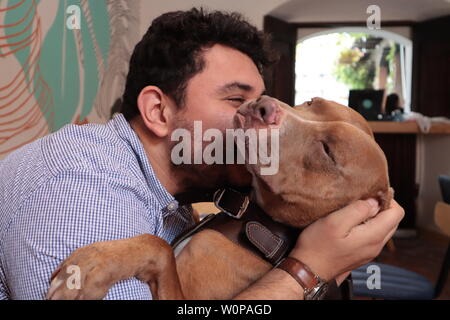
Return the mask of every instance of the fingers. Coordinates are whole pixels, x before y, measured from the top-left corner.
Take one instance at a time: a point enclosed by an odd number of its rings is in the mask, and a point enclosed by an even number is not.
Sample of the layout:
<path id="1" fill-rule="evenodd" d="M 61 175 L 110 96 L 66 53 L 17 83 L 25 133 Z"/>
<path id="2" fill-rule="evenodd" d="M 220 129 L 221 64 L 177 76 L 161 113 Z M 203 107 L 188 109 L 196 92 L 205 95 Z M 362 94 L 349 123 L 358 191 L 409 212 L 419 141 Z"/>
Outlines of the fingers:
<path id="1" fill-rule="evenodd" d="M 353 269 L 370 261 L 378 255 L 386 243 L 393 235 L 404 215 L 404 211 L 393 199 L 389 208 L 378 213 L 380 207 L 367 201 L 358 201 L 321 219 L 307 227 L 300 235 L 292 254 L 304 261 L 317 273 L 326 279 L 335 278 L 346 271 Z M 337 277 L 340 282 L 342 277 Z"/>
<path id="2" fill-rule="evenodd" d="M 375 217 L 363 224 L 356 226 L 351 232 L 349 236 L 355 243 L 365 243 L 371 247 L 372 253 L 376 256 L 380 253 L 382 249 L 395 232 L 400 222 L 404 216 L 404 210 L 393 200 L 390 208 L 381 212 Z"/>
<path id="3" fill-rule="evenodd" d="M 347 235 L 354 227 L 371 218 L 377 214 L 379 210 L 379 206 L 378 202 L 374 199 L 370 199 L 366 200 L 360 200 L 356 201 L 349 205 L 329 215 L 324 219 L 328 219 L 331 224 L 337 228 L 342 235 Z"/>
<path id="4" fill-rule="evenodd" d="M 391 229 L 396 229 L 398 225 L 404 216 L 404 210 L 399 206 L 397 202 L 392 201 L 390 208 L 381 212 L 376 216 L 368 221 L 364 224 L 359 225 L 355 227 L 352 231 L 363 233 L 370 234 L 377 238 L 381 241 L 393 230 Z"/>

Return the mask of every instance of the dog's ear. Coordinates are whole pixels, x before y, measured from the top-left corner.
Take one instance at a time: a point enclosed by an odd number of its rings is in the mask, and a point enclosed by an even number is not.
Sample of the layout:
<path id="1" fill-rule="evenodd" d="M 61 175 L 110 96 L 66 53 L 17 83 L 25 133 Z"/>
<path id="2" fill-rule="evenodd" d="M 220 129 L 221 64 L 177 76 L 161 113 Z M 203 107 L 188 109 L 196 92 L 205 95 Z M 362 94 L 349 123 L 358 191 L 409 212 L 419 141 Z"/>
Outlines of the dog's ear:
<path id="1" fill-rule="evenodd" d="M 387 190 L 383 191 L 379 191 L 377 194 L 377 199 L 379 203 L 380 207 L 380 211 L 382 211 L 388 209 L 390 206 L 391 200 L 393 199 L 394 195 L 394 189 L 390 187 Z"/>

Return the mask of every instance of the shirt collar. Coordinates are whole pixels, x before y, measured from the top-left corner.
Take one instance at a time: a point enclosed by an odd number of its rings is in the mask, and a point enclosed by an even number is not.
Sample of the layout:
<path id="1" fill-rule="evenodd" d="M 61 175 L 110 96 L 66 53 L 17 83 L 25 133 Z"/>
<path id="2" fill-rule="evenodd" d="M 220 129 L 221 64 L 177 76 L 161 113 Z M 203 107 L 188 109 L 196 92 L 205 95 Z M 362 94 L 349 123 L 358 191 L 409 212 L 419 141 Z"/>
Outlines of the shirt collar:
<path id="1" fill-rule="evenodd" d="M 110 122 L 110 124 L 117 133 L 121 139 L 125 141 L 130 146 L 134 153 L 144 176 L 149 189 L 153 191 L 162 209 L 161 211 L 163 216 L 164 217 L 177 211 L 178 207 L 178 203 L 173 196 L 166 189 L 161 183 L 156 176 L 146 154 L 143 146 L 139 138 L 126 119 L 121 113 L 116 113 Z"/>

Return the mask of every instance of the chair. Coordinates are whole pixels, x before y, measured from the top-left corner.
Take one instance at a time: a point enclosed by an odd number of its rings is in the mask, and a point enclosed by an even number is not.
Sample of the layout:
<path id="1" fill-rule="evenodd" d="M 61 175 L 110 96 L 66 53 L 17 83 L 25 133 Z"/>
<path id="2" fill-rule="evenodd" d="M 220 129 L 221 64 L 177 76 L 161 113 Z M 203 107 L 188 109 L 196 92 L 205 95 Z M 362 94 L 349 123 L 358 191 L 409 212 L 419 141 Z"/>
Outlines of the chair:
<path id="1" fill-rule="evenodd" d="M 402 268 L 380 263 L 369 263 L 353 271 L 351 275 L 353 283 L 353 296 L 388 299 L 395 299 L 428 300 L 436 298 L 441 294 L 447 279 L 450 267 L 450 245 L 449 243 L 441 268 L 436 285 L 434 285 L 425 277 L 417 273 Z M 446 235 L 450 237 L 450 202 L 446 203 L 438 202 L 435 207 L 434 215 L 435 223 Z M 367 273 L 368 266 L 377 266 L 380 271 L 380 275 L 381 289 L 369 289 L 367 284 L 371 273 Z M 450 196 L 450 177 L 443 178 L 440 175 L 439 180 L 444 200 L 444 195 Z"/>

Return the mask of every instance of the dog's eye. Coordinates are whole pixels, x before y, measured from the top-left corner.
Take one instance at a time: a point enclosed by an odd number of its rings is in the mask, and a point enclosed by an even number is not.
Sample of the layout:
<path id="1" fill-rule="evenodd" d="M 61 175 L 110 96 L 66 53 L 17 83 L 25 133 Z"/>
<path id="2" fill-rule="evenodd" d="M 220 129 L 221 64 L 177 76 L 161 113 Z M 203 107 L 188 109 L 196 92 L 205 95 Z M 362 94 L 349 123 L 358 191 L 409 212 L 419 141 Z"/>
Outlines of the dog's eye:
<path id="1" fill-rule="evenodd" d="M 324 152 L 326 156 L 330 158 L 335 165 L 336 163 L 336 161 L 332 152 L 329 145 L 326 142 L 322 141 L 321 140 L 322 147 Z"/>

